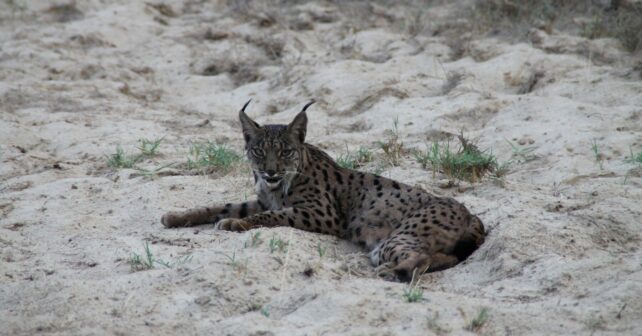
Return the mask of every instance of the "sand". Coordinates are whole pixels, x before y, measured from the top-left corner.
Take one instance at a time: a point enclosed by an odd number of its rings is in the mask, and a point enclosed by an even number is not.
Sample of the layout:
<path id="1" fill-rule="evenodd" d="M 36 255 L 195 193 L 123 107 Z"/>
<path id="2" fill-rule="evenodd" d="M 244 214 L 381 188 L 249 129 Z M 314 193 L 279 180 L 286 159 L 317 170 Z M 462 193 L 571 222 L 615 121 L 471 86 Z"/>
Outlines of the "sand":
<path id="1" fill-rule="evenodd" d="M 642 80 L 634 67 L 640 56 L 627 53 L 614 38 L 590 40 L 558 31 L 533 30 L 526 42 L 467 34 L 464 49 L 451 37 L 426 32 L 457 26 L 452 14 L 465 2 L 450 2 L 420 13 L 422 26 L 417 26 L 414 7 L 319 2 L 279 7 L 259 4 L 203 2 L 76 1 L 76 5 L 55 7 L 48 1 L 14 1 L 0 4 L 0 335 L 174 335 L 179 334 L 246 335 L 404 335 L 481 334 L 492 335 L 642 335 L 642 173 L 627 157 L 642 150 Z M 241 153 L 243 144 L 236 112 L 251 97 L 249 114 L 260 123 L 287 123 L 313 97 L 318 103 L 309 108 L 308 142 L 322 147 L 335 157 L 362 146 L 372 149 L 379 162 L 383 155 L 375 142 L 385 138 L 397 117 L 400 139 L 407 149 L 424 149 L 427 143 L 461 131 L 503 161 L 513 160 L 506 175 L 448 188 L 445 175 L 425 170 L 407 153 L 398 167 L 370 165 L 362 169 L 380 169 L 382 175 L 460 200 L 482 219 L 489 231 L 486 243 L 465 262 L 447 270 L 422 276 L 418 285 L 424 296 L 416 303 L 403 298 L 407 285 L 377 279 L 364 251 L 335 237 L 284 228 L 263 228 L 243 233 L 218 232 L 210 225 L 181 229 L 165 229 L 158 220 L 167 211 L 252 198 L 252 176 L 241 165 L 230 172 L 195 173 L 183 167 L 192 142 L 219 141 Z M 108 167 L 107 160 L 119 144 L 128 153 L 135 153 L 139 138 L 163 138 L 158 156 L 142 160 L 137 167 L 149 171 L 173 163 L 156 174 Z M 143 254 L 145 241 L 158 261 L 153 269 L 134 271 L 128 262 L 133 253 Z M 514 156 L 510 144 L 534 148 L 528 157 Z M 270 240 L 288 242 L 285 249 L 270 248 Z M 598 144 L 598 159 L 591 147 Z"/>

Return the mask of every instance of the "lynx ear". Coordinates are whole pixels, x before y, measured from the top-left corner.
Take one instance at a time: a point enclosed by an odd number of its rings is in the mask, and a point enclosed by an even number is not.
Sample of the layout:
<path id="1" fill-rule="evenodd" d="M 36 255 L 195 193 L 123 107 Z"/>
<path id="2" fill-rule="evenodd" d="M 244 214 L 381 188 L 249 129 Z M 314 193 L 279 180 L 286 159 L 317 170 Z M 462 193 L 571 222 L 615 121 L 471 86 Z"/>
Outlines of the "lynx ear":
<path id="1" fill-rule="evenodd" d="M 246 144 L 253 138 L 257 135 L 258 130 L 260 129 L 260 125 L 248 117 L 245 111 L 246 108 L 249 104 L 251 100 L 250 98 L 245 104 L 239 113 L 239 117 L 242 127 L 244 137 Z"/>
<path id="2" fill-rule="evenodd" d="M 306 112 L 307 108 L 315 102 L 314 99 L 304 106 L 302 110 L 294 119 L 288 126 L 288 132 L 297 139 L 300 143 L 304 142 L 307 130 L 307 117 Z"/>

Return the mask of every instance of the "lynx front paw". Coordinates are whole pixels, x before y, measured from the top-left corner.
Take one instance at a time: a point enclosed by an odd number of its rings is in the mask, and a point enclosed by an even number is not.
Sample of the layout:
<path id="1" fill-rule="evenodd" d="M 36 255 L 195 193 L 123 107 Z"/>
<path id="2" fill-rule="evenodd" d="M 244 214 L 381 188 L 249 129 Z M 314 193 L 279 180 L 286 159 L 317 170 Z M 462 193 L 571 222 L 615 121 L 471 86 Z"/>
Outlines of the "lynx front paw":
<path id="1" fill-rule="evenodd" d="M 394 263 L 388 262 L 375 267 L 374 271 L 377 276 L 382 279 L 388 281 L 393 281 L 391 282 L 397 281 L 397 278 L 392 268 L 393 264 Z"/>
<path id="2" fill-rule="evenodd" d="M 165 214 L 164 214 L 161 219 L 161 223 L 167 228 L 178 227 L 186 226 L 187 222 L 187 221 L 181 212 L 169 212 Z"/>
<path id="3" fill-rule="evenodd" d="M 240 232 L 249 230 L 253 228 L 253 225 L 242 219 L 231 218 L 227 218 L 219 221 L 216 223 L 215 228 L 221 230 Z"/>

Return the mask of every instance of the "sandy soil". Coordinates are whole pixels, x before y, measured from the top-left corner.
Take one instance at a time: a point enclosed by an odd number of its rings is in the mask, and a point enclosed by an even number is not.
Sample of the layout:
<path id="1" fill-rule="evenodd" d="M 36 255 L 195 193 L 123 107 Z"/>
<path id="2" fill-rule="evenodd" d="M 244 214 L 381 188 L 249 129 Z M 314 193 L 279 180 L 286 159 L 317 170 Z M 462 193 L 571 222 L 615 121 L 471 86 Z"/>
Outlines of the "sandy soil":
<path id="1" fill-rule="evenodd" d="M 532 31 L 528 43 L 511 43 L 504 39 L 443 33 L 463 22 L 453 17 L 460 1 L 418 12 L 416 8 L 318 2 L 278 7 L 194 1 L 181 2 L 77 1 L 75 6 L 51 8 L 51 1 L 4 1 L 0 6 L 0 321 L 0 334 L 117 335 L 155 334 L 278 335 L 412 335 L 443 334 L 534 335 L 549 334 L 642 335 L 642 176 L 634 164 L 624 162 L 630 151 L 642 151 L 642 83 L 635 58 L 611 39 L 590 40 L 557 32 Z M 181 168 L 192 141 L 224 141 L 239 152 L 243 146 L 236 112 L 249 97 L 254 99 L 248 113 L 260 122 L 285 123 L 312 97 L 319 102 L 309 110 L 308 142 L 325 147 L 334 157 L 363 145 L 382 155 L 376 145 L 398 116 L 401 139 L 407 148 L 423 149 L 426 143 L 461 130 L 504 161 L 511 159 L 511 143 L 535 147 L 532 160 L 515 160 L 506 176 L 443 189 L 445 177 L 425 170 L 408 154 L 399 167 L 385 167 L 382 174 L 464 202 L 490 228 L 487 242 L 465 262 L 449 270 L 422 276 L 423 300 L 409 304 L 403 297 L 405 285 L 376 279 L 363 251 L 338 238 L 284 228 L 259 229 L 261 242 L 250 244 L 255 231 L 240 234 L 216 231 L 210 226 L 172 230 L 164 229 L 158 220 L 164 212 L 201 205 L 242 200 L 253 195 L 249 172 L 239 168 L 230 173 L 194 174 Z M 139 138 L 162 138 L 159 156 L 143 160 L 138 167 L 150 170 L 173 162 L 178 164 L 149 177 L 135 169 L 108 168 L 106 158 L 119 145 L 133 154 Z M 155 257 L 173 264 L 134 272 L 127 261 L 133 253 L 142 253 L 146 241 Z M 271 251 L 269 241 L 274 237 L 290 242 L 286 250 Z M 469 326 L 484 307 L 490 318 L 475 329 Z M 597 162 L 591 144 L 599 145 L 601 163 Z"/>

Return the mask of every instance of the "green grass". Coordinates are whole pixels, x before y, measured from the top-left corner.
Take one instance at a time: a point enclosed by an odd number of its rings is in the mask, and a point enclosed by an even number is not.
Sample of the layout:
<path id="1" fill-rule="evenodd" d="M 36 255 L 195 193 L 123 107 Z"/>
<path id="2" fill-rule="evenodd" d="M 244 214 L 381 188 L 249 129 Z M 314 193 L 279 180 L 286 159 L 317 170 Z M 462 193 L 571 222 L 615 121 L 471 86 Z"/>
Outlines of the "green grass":
<path id="1" fill-rule="evenodd" d="M 317 244 L 316 248 L 320 258 L 322 259 L 325 255 L 327 250 L 328 249 L 320 244 L 322 243 L 317 243 Z"/>
<path id="2" fill-rule="evenodd" d="M 153 177 L 157 175 L 160 171 L 166 168 L 173 166 L 175 162 L 171 163 L 168 163 L 152 169 L 147 169 L 135 167 L 133 168 L 137 169 L 140 173 L 142 175 L 148 177 Z"/>
<path id="3" fill-rule="evenodd" d="M 482 327 L 486 324 L 490 316 L 489 315 L 489 309 L 486 307 L 482 307 L 478 312 L 478 314 L 467 324 L 465 329 L 476 333 L 480 331 Z"/>
<path id="4" fill-rule="evenodd" d="M 439 325 L 439 313 L 437 310 L 432 317 L 428 317 L 427 320 L 428 328 L 436 334 L 439 335 L 446 334 L 450 331 Z"/>
<path id="5" fill-rule="evenodd" d="M 158 149 L 164 137 L 152 140 L 146 139 L 139 139 L 137 149 L 141 152 L 137 154 L 127 154 L 120 145 L 116 145 L 116 153 L 107 156 L 107 163 L 109 167 L 118 169 L 119 168 L 136 168 L 136 165 L 144 159 L 156 156 L 159 154 Z M 144 172 L 152 174 L 157 172 L 162 169 L 167 167 L 170 165 L 166 165 L 154 170 L 150 171 L 139 169 Z"/>
<path id="6" fill-rule="evenodd" d="M 260 312 L 264 317 L 269 318 L 270 314 L 269 307 L 268 305 L 264 305 L 260 310 Z"/>
<path id="7" fill-rule="evenodd" d="M 630 156 L 624 161 L 627 163 L 633 164 L 637 164 L 638 166 L 642 167 L 642 151 L 641 151 L 636 154 L 634 153 L 632 148 L 630 146 Z"/>
<path id="8" fill-rule="evenodd" d="M 150 249 L 149 242 L 145 241 L 143 254 L 140 254 L 133 252 L 127 262 L 130 266 L 133 271 L 138 271 L 152 269 L 158 264 L 170 268 L 179 265 L 183 264 L 192 260 L 192 256 L 189 255 L 179 258 L 172 262 L 169 262 L 162 259 L 155 258 L 153 254 Z"/>
<path id="9" fill-rule="evenodd" d="M 276 251 L 283 252 L 287 251 L 287 246 L 288 248 L 289 243 L 282 240 L 282 239 L 278 238 L 274 235 L 269 242 L 270 253 L 274 253 Z"/>
<path id="10" fill-rule="evenodd" d="M 409 286 L 404 289 L 403 297 L 410 303 L 421 301 L 423 298 L 423 291 L 422 289 L 417 287 L 418 286 Z"/>
<path id="11" fill-rule="evenodd" d="M 584 323 L 587 329 L 591 331 L 591 335 L 593 335 L 596 331 L 601 330 L 605 330 L 606 328 L 606 321 L 600 316 L 591 316 L 591 317 L 587 319 Z"/>
<path id="12" fill-rule="evenodd" d="M 411 303 L 416 302 L 423 300 L 423 289 L 419 287 L 420 282 L 419 277 L 423 274 L 419 274 L 418 270 L 416 268 L 413 272 L 412 278 L 410 282 L 404 289 L 403 296 L 407 302 Z"/>
<path id="13" fill-rule="evenodd" d="M 512 152 L 512 158 L 516 159 L 519 162 L 526 162 L 531 161 L 537 159 L 537 155 L 532 153 L 537 149 L 537 146 L 522 146 L 515 144 L 506 138 L 505 140 L 511 148 Z"/>
<path id="14" fill-rule="evenodd" d="M 441 172 L 449 177 L 472 182 L 478 182 L 485 174 L 495 171 L 498 167 L 503 168 L 497 161 L 493 154 L 480 151 L 477 147 L 462 136 L 458 136 L 462 145 L 455 151 L 451 150 L 450 142 L 443 143 L 435 142 L 423 152 L 416 151 L 414 154 L 416 160 L 421 164 L 423 168 L 430 168 L 434 173 Z"/>
<path id="15" fill-rule="evenodd" d="M 242 157 L 236 152 L 224 144 L 217 144 L 208 141 L 208 142 L 192 144 L 187 161 L 187 169 L 193 169 L 206 168 L 211 167 L 225 171 L 229 171 L 233 165 L 241 161 Z"/>
<path id="16" fill-rule="evenodd" d="M 135 155 L 127 154 L 120 145 L 117 145 L 115 153 L 108 156 L 107 161 L 108 166 L 114 168 L 132 168 L 139 162 L 143 159 L 143 155 Z"/>
<path id="17" fill-rule="evenodd" d="M 346 145 L 346 152 L 338 157 L 336 161 L 338 165 L 344 168 L 351 169 L 356 169 L 363 166 L 364 164 L 372 161 L 373 157 L 373 153 L 368 149 L 364 147 L 359 147 L 358 151 L 352 152 L 348 151 Z"/>
<path id="18" fill-rule="evenodd" d="M 257 232 L 253 234 L 252 234 L 250 238 L 244 243 L 244 248 L 255 247 L 259 246 L 263 241 L 260 236 L 261 236 L 261 232 Z"/>
<path id="19" fill-rule="evenodd" d="M 139 143 L 138 147 L 137 147 L 143 156 L 148 157 L 153 157 L 158 155 L 159 154 L 158 149 L 161 143 L 164 139 L 164 137 L 163 137 L 151 140 L 145 138 L 139 139 Z"/>
<path id="20" fill-rule="evenodd" d="M 603 170 L 603 156 L 600 151 L 599 148 L 597 141 L 597 139 L 594 139 L 593 138 L 591 147 L 593 152 L 596 163 L 598 163 L 600 170 Z"/>
<path id="21" fill-rule="evenodd" d="M 247 259 L 245 259 L 244 263 L 237 259 L 237 256 L 236 251 L 233 251 L 231 255 L 230 255 L 226 253 L 218 252 L 221 254 L 226 258 L 228 262 L 227 264 L 232 267 L 235 271 L 242 271 L 247 270 Z"/>

